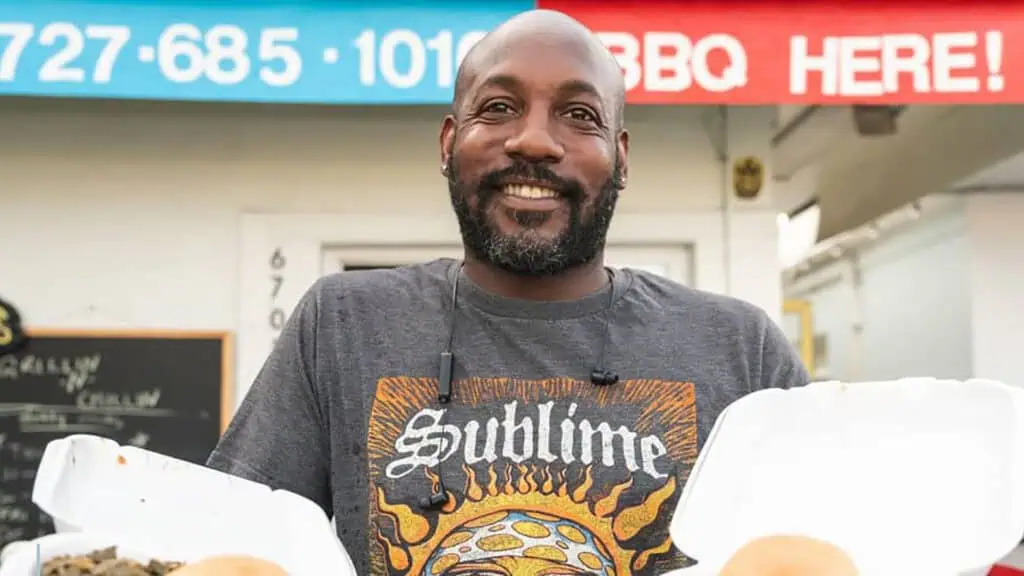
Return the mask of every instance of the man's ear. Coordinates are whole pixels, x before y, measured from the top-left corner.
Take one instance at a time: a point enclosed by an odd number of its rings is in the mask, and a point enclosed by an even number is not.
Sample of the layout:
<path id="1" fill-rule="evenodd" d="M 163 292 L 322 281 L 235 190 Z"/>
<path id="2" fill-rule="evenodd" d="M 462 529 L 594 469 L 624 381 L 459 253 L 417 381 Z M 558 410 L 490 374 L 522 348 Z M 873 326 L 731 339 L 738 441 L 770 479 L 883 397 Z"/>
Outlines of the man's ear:
<path id="1" fill-rule="evenodd" d="M 455 143 L 456 121 L 454 115 L 446 115 L 442 122 L 439 136 L 439 140 L 442 172 L 446 172 L 451 163 L 451 157 L 453 148 Z"/>

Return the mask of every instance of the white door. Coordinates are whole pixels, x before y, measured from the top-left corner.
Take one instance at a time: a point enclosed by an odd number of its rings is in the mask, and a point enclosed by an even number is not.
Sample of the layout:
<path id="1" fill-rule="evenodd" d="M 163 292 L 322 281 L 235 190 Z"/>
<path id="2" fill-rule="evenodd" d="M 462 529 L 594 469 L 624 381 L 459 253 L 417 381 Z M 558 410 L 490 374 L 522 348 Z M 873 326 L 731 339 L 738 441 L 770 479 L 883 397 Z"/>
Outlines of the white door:
<path id="1" fill-rule="evenodd" d="M 439 258 L 463 258 L 462 246 L 450 245 L 434 246 L 368 246 L 326 247 L 323 252 L 322 272 L 328 274 L 349 269 L 392 267 L 427 261 Z M 692 250 L 688 245 L 674 246 L 608 246 L 605 257 L 607 265 L 619 268 L 626 267 L 647 271 L 692 286 Z"/>
<path id="2" fill-rule="evenodd" d="M 662 276 L 685 285 L 693 285 L 692 268 L 692 250 L 690 246 L 684 245 L 677 246 L 609 246 L 605 255 L 606 264 L 618 268 L 631 268 L 645 271 Z"/>
<path id="3" fill-rule="evenodd" d="M 395 267 L 442 258 L 462 259 L 463 251 L 461 246 L 446 245 L 436 246 L 424 246 L 366 246 L 324 247 L 322 271 L 325 275 L 350 269 L 383 268 Z"/>

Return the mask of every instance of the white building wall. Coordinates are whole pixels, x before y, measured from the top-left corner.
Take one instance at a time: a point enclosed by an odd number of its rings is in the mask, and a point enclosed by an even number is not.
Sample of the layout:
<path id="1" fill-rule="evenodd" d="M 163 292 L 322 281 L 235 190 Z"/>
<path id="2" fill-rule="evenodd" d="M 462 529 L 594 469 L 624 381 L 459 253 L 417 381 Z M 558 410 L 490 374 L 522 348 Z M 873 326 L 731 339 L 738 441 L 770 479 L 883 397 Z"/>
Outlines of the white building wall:
<path id="1" fill-rule="evenodd" d="M 787 297 L 808 299 L 813 305 L 816 332 L 828 339 L 828 371 L 822 377 L 849 380 L 869 380 L 916 376 L 931 376 L 963 379 L 972 377 L 993 379 L 1024 386 L 1024 369 L 1020 360 L 1024 342 L 1021 336 L 1024 314 L 1024 193 L 1011 191 L 998 193 L 972 193 L 955 198 L 945 208 L 924 216 L 917 223 L 870 249 L 861 258 L 861 286 L 858 292 L 849 261 L 836 262 L 786 288 Z M 864 331 L 857 336 L 858 322 Z"/>
<path id="2" fill-rule="evenodd" d="M 968 197 L 966 220 L 970 235 L 971 260 L 968 272 L 972 295 L 971 306 L 974 372 L 979 377 L 993 379 L 1024 386 L 1024 298 L 1024 190 L 1013 192 L 986 194 L 973 194 Z"/>
<path id="3" fill-rule="evenodd" d="M 20 308 L 30 327 L 127 327 L 231 330 L 244 339 L 247 325 L 264 319 L 242 318 L 244 295 L 267 287 L 242 284 L 243 220 L 254 214 L 283 218 L 302 229 L 308 219 L 345 215 L 339 222 L 365 217 L 376 238 L 399 244 L 405 240 L 458 242 L 445 187 L 439 172 L 438 127 L 444 108 L 333 108 L 266 106 L 184 105 L 157 103 L 38 101 L 12 99 L 0 101 L 0 212 L 0 294 Z M 770 206 L 770 182 L 761 200 L 722 212 L 726 177 L 707 132 L 710 109 L 694 107 L 630 108 L 632 142 L 629 186 L 620 203 L 617 235 L 635 244 L 694 234 L 695 283 L 699 287 L 736 294 L 760 305 L 778 319 L 780 306 L 775 215 Z M 726 139 L 731 154 L 767 156 L 773 110 L 749 108 L 737 112 Z M 254 366 L 262 362 L 260 348 L 240 349 L 240 391 L 245 389 Z M 422 230 L 435 230 L 440 237 L 427 238 Z"/>
<path id="4" fill-rule="evenodd" d="M 956 198 L 952 203 L 925 215 L 916 223 L 873 246 L 860 255 L 859 262 L 843 258 L 786 288 L 787 297 L 805 299 L 812 303 L 816 332 L 827 347 L 824 370 L 819 371 L 818 377 L 851 381 L 890 379 L 908 376 L 931 376 L 962 379 L 970 377 L 973 372 L 971 329 L 972 314 L 970 285 L 967 277 L 969 256 L 963 202 Z M 861 282 L 857 286 L 858 267 Z"/>
<path id="5" fill-rule="evenodd" d="M 863 305 L 864 338 L 861 359 L 864 373 L 859 377 L 870 379 L 886 379 L 923 375 L 947 378 L 966 379 L 972 374 L 970 289 L 966 273 L 969 256 L 961 208 L 882 245 L 864 258 Z"/>

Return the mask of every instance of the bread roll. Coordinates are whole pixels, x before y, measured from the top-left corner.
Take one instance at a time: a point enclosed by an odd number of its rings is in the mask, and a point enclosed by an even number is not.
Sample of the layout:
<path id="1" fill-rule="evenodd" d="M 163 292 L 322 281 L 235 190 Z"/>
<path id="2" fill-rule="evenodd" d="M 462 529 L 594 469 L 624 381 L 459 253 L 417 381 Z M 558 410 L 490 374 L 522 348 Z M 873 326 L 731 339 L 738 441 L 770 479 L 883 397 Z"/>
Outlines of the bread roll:
<path id="1" fill-rule="evenodd" d="M 169 573 L 168 576 L 288 576 L 287 572 L 280 566 L 272 562 L 248 556 L 219 556 L 210 557 L 194 563 L 190 563 Z"/>
<path id="2" fill-rule="evenodd" d="M 858 576 L 858 570 L 850 557 L 840 548 L 827 542 L 808 537 L 791 535 L 777 535 L 756 539 L 746 544 L 729 559 L 719 576 Z"/>

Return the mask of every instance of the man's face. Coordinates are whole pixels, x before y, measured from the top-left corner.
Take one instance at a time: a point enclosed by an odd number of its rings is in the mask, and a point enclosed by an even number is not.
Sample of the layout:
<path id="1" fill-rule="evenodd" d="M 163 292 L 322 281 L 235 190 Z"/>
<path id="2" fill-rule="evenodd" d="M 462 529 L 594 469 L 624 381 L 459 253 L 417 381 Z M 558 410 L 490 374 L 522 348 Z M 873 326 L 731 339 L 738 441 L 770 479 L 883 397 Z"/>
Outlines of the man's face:
<path id="1" fill-rule="evenodd" d="M 609 83 L 607 62 L 600 61 L 602 55 L 581 42 L 540 34 L 507 42 L 499 54 L 478 71 L 464 93 L 455 117 L 446 119 L 442 132 L 442 153 L 447 155 L 449 191 L 467 250 L 477 258 L 517 275 L 537 277 L 556 274 L 592 261 L 601 254 L 619 192 L 624 184 L 627 139 L 620 130 L 613 83 Z"/>

